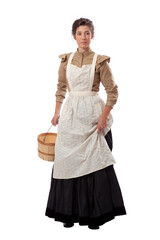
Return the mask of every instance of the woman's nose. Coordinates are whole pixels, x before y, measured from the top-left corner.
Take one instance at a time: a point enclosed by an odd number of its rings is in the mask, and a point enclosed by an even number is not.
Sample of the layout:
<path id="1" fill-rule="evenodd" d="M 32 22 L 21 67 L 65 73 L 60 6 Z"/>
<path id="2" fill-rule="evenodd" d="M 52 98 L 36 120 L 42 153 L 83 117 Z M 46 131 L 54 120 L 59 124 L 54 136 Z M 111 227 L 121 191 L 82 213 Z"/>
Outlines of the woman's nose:
<path id="1" fill-rule="evenodd" d="M 84 34 L 82 34 L 82 39 L 86 39 L 86 35 Z"/>

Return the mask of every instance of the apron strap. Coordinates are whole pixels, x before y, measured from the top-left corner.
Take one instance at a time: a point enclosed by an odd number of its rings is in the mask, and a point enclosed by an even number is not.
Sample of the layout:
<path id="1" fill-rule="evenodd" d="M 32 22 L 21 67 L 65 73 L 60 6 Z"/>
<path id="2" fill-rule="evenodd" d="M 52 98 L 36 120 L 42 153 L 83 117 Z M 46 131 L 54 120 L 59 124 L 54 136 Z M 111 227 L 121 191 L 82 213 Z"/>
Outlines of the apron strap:
<path id="1" fill-rule="evenodd" d="M 96 53 L 95 53 L 93 58 L 91 70 L 90 79 L 90 84 L 89 89 L 91 92 L 92 88 L 94 79 L 95 71 L 95 67 L 97 59 L 98 54 Z"/>
<path id="2" fill-rule="evenodd" d="M 70 89 L 71 92 L 72 90 L 72 84 L 70 84 L 70 67 L 72 59 L 75 53 L 73 52 L 72 52 L 69 57 L 66 69 L 66 76 Z"/>

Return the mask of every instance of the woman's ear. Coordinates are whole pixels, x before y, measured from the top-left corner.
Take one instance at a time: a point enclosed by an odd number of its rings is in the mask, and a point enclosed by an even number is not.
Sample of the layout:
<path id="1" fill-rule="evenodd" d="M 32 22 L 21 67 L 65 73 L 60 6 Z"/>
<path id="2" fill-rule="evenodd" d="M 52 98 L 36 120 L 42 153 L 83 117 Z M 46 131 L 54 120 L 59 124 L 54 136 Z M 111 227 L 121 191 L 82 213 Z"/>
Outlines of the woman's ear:
<path id="1" fill-rule="evenodd" d="M 73 37 L 76 41 L 76 34 L 73 34 Z"/>

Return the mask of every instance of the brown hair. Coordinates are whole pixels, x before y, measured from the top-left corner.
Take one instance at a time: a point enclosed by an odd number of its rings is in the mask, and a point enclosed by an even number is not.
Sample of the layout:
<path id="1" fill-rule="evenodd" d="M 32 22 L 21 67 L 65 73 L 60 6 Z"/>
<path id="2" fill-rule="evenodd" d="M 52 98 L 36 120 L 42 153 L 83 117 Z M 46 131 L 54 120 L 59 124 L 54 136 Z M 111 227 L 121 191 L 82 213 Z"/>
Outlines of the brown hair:
<path id="1" fill-rule="evenodd" d="M 72 34 L 73 36 L 76 32 L 76 30 L 79 26 L 86 25 L 90 28 L 91 32 L 93 35 L 94 37 L 94 26 L 91 20 L 86 18 L 82 18 L 75 20 L 72 26 Z"/>

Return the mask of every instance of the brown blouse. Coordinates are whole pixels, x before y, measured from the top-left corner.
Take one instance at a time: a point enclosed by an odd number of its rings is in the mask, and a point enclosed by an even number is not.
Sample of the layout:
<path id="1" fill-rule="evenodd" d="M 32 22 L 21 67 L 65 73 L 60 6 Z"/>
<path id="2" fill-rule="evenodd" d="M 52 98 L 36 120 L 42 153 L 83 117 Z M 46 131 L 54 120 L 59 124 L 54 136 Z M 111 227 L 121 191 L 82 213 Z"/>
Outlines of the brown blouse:
<path id="1" fill-rule="evenodd" d="M 118 94 L 118 86 L 115 84 L 113 75 L 111 71 L 111 69 L 108 63 L 110 62 L 110 57 L 108 56 L 102 55 L 98 55 L 96 63 L 94 80 L 93 82 L 92 91 L 99 91 L 99 86 L 101 81 L 104 87 L 107 94 L 107 98 L 106 105 L 110 106 L 113 108 L 114 104 L 117 102 Z M 70 91 L 69 85 L 67 80 L 66 79 L 66 68 L 68 61 L 68 59 L 71 53 L 67 53 L 59 56 L 60 59 L 61 57 L 61 61 L 58 73 L 58 77 L 57 90 L 55 94 L 56 98 L 56 102 L 57 101 L 62 103 L 65 97 L 67 89 Z M 78 67 L 82 67 L 82 65 L 92 64 L 93 57 L 95 52 L 90 49 L 86 52 L 82 53 L 78 51 L 78 47 L 77 50 L 74 55 L 71 64 L 75 65 Z"/>

